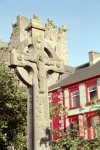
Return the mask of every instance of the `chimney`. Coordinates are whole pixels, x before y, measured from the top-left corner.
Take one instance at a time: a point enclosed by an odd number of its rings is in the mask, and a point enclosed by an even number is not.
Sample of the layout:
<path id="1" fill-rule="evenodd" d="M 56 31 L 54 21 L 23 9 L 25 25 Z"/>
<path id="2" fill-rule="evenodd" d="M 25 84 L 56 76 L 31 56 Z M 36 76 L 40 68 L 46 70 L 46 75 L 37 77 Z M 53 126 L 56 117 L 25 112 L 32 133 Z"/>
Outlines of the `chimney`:
<path id="1" fill-rule="evenodd" d="M 89 61 L 90 65 L 92 65 L 99 61 L 100 59 L 100 53 L 98 52 L 96 52 L 92 51 L 88 53 L 89 55 Z"/>

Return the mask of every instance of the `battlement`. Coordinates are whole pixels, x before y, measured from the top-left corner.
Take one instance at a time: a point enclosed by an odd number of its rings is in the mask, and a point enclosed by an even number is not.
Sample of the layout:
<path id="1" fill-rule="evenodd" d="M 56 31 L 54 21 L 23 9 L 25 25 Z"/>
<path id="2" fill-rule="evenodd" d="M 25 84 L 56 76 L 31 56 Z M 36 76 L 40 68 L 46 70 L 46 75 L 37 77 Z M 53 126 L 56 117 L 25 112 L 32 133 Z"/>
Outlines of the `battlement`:
<path id="1" fill-rule="evenodd" d="M 46 40 L 48 41 L 46 42 L 49 42 L 55 50 L 60 59 L 63 60 L 65 65 L 68 65 L 68 53 L 67 42 L 67 38 L 66 34 L 67 30 L 66 26 L 62 25 L 62 26 L 58 28 L 58 32 L 57 30 L 57 26 L 55 25 L 54 24 L 52 20 L 48 19 L 47 18 L 47 23 L 45 25 L 45 35 L 44 35 Z"/>
<path id="2" fill-rule="evenodd" d="M 10 51 L 14 48 L 16 49 L 18 44 L 22 41 L 31 36 L 32 32 L 31 33 L 30 27 L 34 26 L 34 22 L 35 24 L 36 25 L 37 25 L 38 29 L 40 25 L 44 28 L 42 28 L 44 31 L 44 35 L 45 41 L 49 43 L 54 49 L 61 60 L 63 60 L 65 65 L 68 65 L 68 53 L 67 42 L 67 38 L 66 34 L 67 30 L 65 26 L 63 24 L 62 26 L 58 28 L 58 32 L 57 30 L 57 26 L 55 25 L 54 24 L 52 20 L 48 19 L 47 18 L 47 23 L 45 23 L 45 27 L 42 26 L 42 22 L 40 21 L 38 16 L 36 15 L 35 14 L 31 20 L 30 18 L 30 22 L 26 17 L 19 15 L 16 19 L 16 23 L 12 24 L 12 31 L 10 39 L 9 48 L 8 47 L 8 43 L 6 42 L 2 42 L 4 41 L 0 40 L 0 46 L 2 50 L 5 49 L 8 51 Z"/>

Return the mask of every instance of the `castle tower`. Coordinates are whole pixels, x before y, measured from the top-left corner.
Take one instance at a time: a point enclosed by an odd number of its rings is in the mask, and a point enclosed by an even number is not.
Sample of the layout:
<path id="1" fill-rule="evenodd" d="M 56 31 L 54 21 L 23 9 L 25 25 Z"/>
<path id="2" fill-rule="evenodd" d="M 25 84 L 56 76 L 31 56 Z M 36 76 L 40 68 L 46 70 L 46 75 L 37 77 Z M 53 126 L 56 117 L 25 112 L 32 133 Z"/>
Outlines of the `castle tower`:
<path id="1" fill-rule="evenodd" d="M 58 31 L 57 33 L 57 27 L 54 25 L 52 20 L 48 19 L 46 24 L 45 25 L 45 31 L 44 35 L 45 41 L 49 43 L 54 49 L 61 60 L 63 60 L 64 64 L 67 65 L 68 65 L 68 54 L 67 43 L 66 32 L 67 30 L 65 26 L 61 26 Z M 31 33 L 29 29 L 27 31 L 27 27 L 30 25 L 31 21 L 30 19 L 30 23 L 28 23 L 28 19 L 23 16 L 17 16 L 17 22 L 11 26 L 13 27 L 13 28 L 10 40 L 9 47 L 9 51 L 13 50 L 12 49 L 17 47 L 18 43 L 22 41 L 28 37 L 29 37 Z M 38 16 L 34 15 L 34 19 L 39 19 Z"/>
<path id="2" fill-rule="evenodd" d="M 57 33 L 57 29 L 55 28 L 57 28 L 50 19 L 48 19 L 46 24 L 45 25 L 45 38 L 48 43 L 50 43 L 51 46 L 52 44 L 52 46 L 61 60 L 63 60 L 65 65 L 68 65 L 68 56 L 67 41 L 66 32 L 67 30 L 65 26 L 61 26 L 58 31 Z"/>
<path id="3" fill-rule="evenodd" d="M 57 50 L 56 50 L 58 55 L 61 60 L 63 60 L 65 65 L 68 65 L 68 50 L 67 43 L 66 30 L 67 32 L 66 26 L 64 26 L 62 25 L 59 29 L 57 35 L 57 45 L 56 46 Z"/>
<path id="4" fill-rule="evenodd" d="M 45 35 L 44 35 L 46 40 L 54 49 L 56 52 L 56 48 L 57 36 L 56 26 L 52 23 L 54 22 L 52 21 L 49 19 L 48 19 L 46 24 L 45 25 Z"/>
<path id="5" fill-rule="evenodd" d="M 24 39 L 28 37 L 28 34 L 26 30 L 25 29 L 28 25 L 28 19 L 23 16 L 19 16 L 21 15 L 17 16 L 17 20 L 15 24 L 12 25 L 12 31 L 10 39 L 9 47 L 9 51 L 10 51 L 14 48 L 16 48 L 16 46 L 17 46 L 19 42 L 23 41 Z"/>

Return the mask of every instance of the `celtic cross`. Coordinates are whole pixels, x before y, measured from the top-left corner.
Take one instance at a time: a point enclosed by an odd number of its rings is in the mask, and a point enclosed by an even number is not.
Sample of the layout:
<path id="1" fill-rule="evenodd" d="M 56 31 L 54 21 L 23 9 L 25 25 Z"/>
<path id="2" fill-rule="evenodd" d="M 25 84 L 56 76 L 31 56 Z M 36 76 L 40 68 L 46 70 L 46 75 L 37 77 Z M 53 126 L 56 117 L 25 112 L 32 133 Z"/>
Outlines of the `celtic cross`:
<path id="1" fill-rule="evenodd" d="M 11 52 L 11 58 L 10 67 L 14 68 L 16 73 L 19 78 L 28 88 L 28 105 L 27 109 L 28 113 L 28 150 L 50 150 L 50 144 L 49 146 L 50 137 L 50 133 L 49 126 L 50 128 L 49 115 L 49 111 L 48 90 L 48 86 L 53 83 L 60 73 L 64 73 L 65 71 L 64 65 L 62 61 L 60 60 L 59 59 L 54 49 L 45 41 L 44 36 L 44 29 L 40 21 L 33 19 L 32 19 L 29 25 L 26 30 L 29 32 L 29 37 L 21 42 L 19 44 L 15 50 L 14 48 Z"/>

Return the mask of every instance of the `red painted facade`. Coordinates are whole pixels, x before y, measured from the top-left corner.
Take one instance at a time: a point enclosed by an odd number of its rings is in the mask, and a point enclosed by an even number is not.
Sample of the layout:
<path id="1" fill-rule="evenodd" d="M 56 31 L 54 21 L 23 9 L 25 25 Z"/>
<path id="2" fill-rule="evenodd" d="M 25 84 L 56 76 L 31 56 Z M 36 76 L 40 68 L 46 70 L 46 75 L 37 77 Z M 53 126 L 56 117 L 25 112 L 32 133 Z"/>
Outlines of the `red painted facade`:
<path id="1" fill-rule="evenodd" d="M 97 77 L 93 77 L 82 81 L 76 82 L 78 83 L 73 83 L 73 84 L 62 87 L 61 88 L 61 92 L 58 92 L 58 89 L 57 89 L 53 91 L 52 89 L 52 104 L 54 105 L 58 104 L 60 100 L 59 96 L 62 91 L 62 99 L 63 103 L 62 103 L 65 109 L 66 105 L 65 102 L 66 104 L 65 100 L 66 98 L 64 94 L 65 89 L 67 88 L 69 92 L 69 107 L 70 111 L 72 108 L 72 110 L 74 109 L 81 108 L 80 94 L 79 93 L 79 105 L 74 107 L 73 108 L 72 97 L 72 93 L 74 90 L 78 90 L 79 92 L 80 93 L 79 85 L 84 83 L 85 87 L 86 98 L 86 102 L 84 102 L 85 106 L 86 107 L 92 104 L 92 102 L 89 102 L 89 92 L 88 90 L 89 86 L 96 85 L 96 90 L 97 94 L 96 95 L 98 101 L 98 92 L 97 83 L 97 79 L 100 78 L 100 76 L 95 76 Z M 76 114 L 73 114 L 69 116 L 68 115 L 70 126 L 70 128 L 73 128 L 74 124 L 77 122 L 79 126 L 80 136 L 84 136 L 85 135 L 84 128 L 84 120 L 83 115 L 86 115 L 87 127 L 87 133 L 88 139 L 92 139 L 93 138 L 92 133 L 93 131 L 91 129 L 91 117 L 96 116 L 97 116 L 97 115 L 96 111 L 92 111 L 84 112 L 84 110 L 82 114 L 81 112 L 75 115 Z M 53 118 L 53 127 L 54 129 L 58 129 L 60 132 L 59 127 L 62 125 L 58 122 L 62 119 L 59 116 L 58 114 L 54 120 Z M 66 133 L 67 125 L 66 120 L 67 116 L 65 115 L 64 114 L 64 119 L 63 124 L 64 128 L 61 130 L 64 130 Z M 55 135 L 53 137 L 54 140 L 56 140 L 60 137 Z"/>
<path id="2" fill-rule="evenodd" d="M 59 100 L 59 92 L 56 90 L 52 92 L 52 105 L 54 106 L 58 104 Z M 60 131 L 59 129 L 60 125 L 59 123 L 60 119 L 59 115 L 57 113 L 56 118 L 53 119 L 52 123 L 52 127 L 57 130 Z M 56 140 L 60 137 L 56 135 L 53 135 L 53 139 Z"/>

